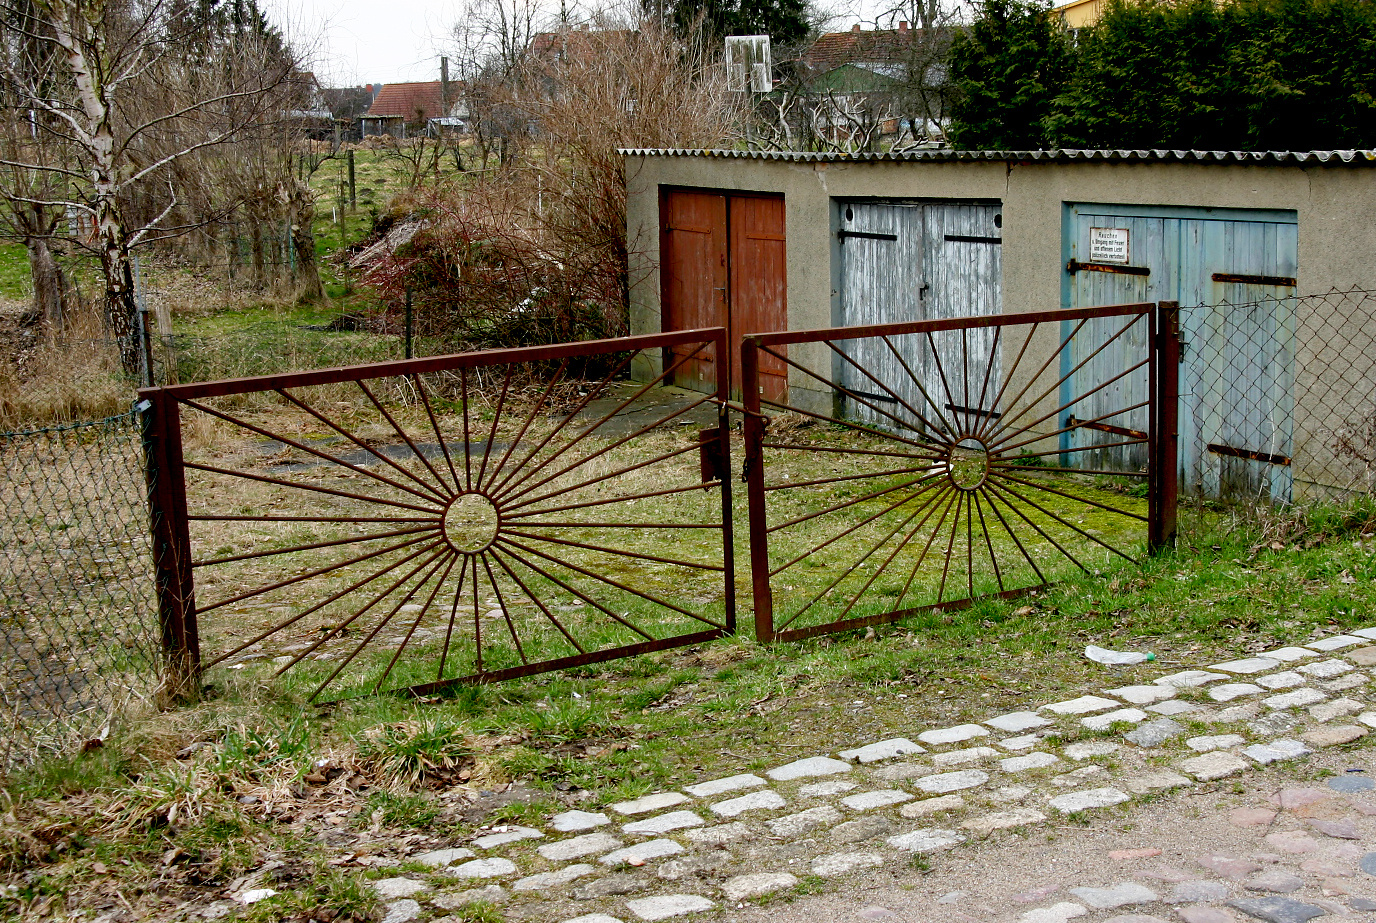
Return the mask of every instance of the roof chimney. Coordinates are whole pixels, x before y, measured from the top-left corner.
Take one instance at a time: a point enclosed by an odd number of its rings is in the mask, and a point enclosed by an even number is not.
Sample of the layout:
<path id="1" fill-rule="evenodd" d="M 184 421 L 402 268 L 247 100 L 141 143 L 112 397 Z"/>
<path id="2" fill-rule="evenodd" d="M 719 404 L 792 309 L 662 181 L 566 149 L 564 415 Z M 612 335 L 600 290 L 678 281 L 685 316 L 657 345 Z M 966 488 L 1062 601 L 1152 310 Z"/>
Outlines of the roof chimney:
<path id="1" fill-rule="evenodd" d="M 857 33 L 861 31 L 861 25 L 858 23 L 852 26 L 852 32 Z"/>
<path id="2" fill-rule="evenodd" d="M 909 23 L 906 21 L 900 21 L 898 25 L 898 30 L 900 34 L 906 34 L 909 29 Z"/>

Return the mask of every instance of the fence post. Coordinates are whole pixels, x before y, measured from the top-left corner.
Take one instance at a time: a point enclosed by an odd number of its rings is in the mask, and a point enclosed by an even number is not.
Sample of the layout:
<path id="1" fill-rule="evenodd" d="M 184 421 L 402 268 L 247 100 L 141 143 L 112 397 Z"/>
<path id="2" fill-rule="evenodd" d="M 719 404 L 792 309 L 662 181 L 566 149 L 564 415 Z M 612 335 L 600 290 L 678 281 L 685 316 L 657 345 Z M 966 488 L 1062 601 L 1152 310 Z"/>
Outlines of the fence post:
<path id="1" fill-rule="evenodd" d="M 744 465 L 743 478 L 746 482 L 749 517 L 749 546 L 753 591 L 756 640 L 762 643 L 774 640 L 772 597 L 769 572 L 768 535 L 763 513 L 765 500 L 762 444 L 765 433 L 765 419 L 762 415 L 758 379 L 758 347 L 749 337 L 741 340 L 742 384 L 742 401 L 745 411 L 743 424 L 744 434 Z M 725 377 L 724 360 L 718 362 L 718 374 Z"/>
<path id="2" fill-rule="evenodd" d="M 413 356 L 413 318 L 412 291 L 408 286 L 405 291 L 404 345 L 404 358 L 410 360 Z"/>
<path id="3" fill-rule="evenodd" d="M 1151 482 L 1148 500 L 1148 550 L 1152 555 L 1174 548 L 1177 531 L 1179 461 L 1178 456 L 1178 427 L 1180 336 L 1178 301 L 1159 302 L 1153 318 L 1150 360 L 1152 386 L 1150 466 Z"/>
<path id="4" fill-rule="evenodd" d="M 163 389 L 148 389 L 140 393 L 139 409 L 144 452 L 160 631 L 165 660 L 164 696 L 171 700 L 194 699 L 200 690 L 201 668 L 198 629 L 195 608 L 191 550 L 186 514 L 184 477 L 178 405 Z"/>
<path id="5" fill-rule="evenodd" d="M 355 151 L 351 148 L 347 152 L 348 177 L 349 195 L 349 205 L 351 211 L 356 208 L 355 156 Z"/>

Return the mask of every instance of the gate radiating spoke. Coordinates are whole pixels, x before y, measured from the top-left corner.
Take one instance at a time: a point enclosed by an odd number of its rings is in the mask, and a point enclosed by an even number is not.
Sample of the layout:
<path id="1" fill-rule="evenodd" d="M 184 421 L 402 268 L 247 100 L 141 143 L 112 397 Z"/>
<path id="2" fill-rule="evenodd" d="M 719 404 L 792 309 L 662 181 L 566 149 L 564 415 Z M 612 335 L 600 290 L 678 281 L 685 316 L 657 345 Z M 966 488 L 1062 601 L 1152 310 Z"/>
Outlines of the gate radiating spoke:
<path id="1" fill-rule="evenodd" d="M 665 389 L 677 369 L 690 360 L 727 367 L 724 331 L 713 329 L 583 344 L 483 352 L 380 365 L 146 390 L 162 428 L 153 434 L 163 508 L 172 521 L 160 566 L 184 589 L 164 595 L 164 612 L 181 607 L 182 629 L 207 647 L 204 666 L 244 670 L 261 661 L 312 700 L 404 687 L 422 694 L 457 681 L 497 679 L 695 643 L 735 630 L 729 492 L 718 459 L 729 458 L 724 381 L 712 395 Z"/>
<path id="2" fill-rule="evenodd" d="M 1151 473 L 1139 457 L 1151 441 L 1147 417 L 1153 360 L 1145 349 L 1154 322 L 1151 304 L 1027 315 L 945 320 L 747 336 L 744 345 L 747 459 L 758 635 L 785 640 L 891 620 L 935 607 L 962 606 L 981 595 L 1016 595 L 1075 572 L 1095 572 L 1140 559 L 1145 540 Z M 764 359 L 790 368 L 790 397 L 782 403 L 764 399 L 752 374 Z M 791 348 L 804 343 L 820 344 L 813 353 Z"/>

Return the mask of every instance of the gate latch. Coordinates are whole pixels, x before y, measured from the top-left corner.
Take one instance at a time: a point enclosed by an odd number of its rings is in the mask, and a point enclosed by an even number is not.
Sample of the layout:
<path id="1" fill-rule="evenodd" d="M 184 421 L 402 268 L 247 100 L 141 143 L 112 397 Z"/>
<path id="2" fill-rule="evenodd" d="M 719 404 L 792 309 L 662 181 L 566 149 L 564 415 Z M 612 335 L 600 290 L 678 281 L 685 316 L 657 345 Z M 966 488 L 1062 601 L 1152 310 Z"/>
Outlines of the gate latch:
<path id="1" fill-rule="evenodd" d="M 726 476 L 726 462 L 721 449 L 722 428 L 718 427 L 701 429 L 698 434 L 701 478 L 705 489 L 709 489 L 709 482 L 725 480 Z"/>

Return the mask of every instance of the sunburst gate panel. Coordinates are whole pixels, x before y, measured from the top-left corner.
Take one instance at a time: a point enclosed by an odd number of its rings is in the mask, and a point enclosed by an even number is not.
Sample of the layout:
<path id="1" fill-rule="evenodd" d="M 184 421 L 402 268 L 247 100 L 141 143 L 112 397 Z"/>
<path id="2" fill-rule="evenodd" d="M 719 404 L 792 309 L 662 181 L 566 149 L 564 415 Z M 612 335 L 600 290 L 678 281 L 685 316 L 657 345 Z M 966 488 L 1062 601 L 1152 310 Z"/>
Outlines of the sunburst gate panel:
<path id="1" fill-rule="evenodd" d="M 701 356 L 724 368 L 725 332 L 715 329 L 562 346 L 492 351 L 389 364 L 156 389 L 143 392 L 153 406 L 151 448 L 165 641 L 207 668 L 238 669 L 263 662 L 311 698 L 338 697 L 399 687 L 425 693 L 455 681 L 504 678 L 695 643 L 735 630 L 730 505 L 726 474 L 725 382 L 705 395 L 663 388 L 682 363 Z"/>

